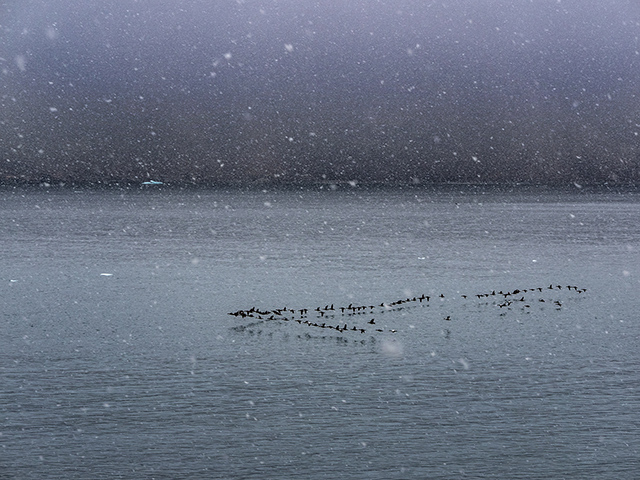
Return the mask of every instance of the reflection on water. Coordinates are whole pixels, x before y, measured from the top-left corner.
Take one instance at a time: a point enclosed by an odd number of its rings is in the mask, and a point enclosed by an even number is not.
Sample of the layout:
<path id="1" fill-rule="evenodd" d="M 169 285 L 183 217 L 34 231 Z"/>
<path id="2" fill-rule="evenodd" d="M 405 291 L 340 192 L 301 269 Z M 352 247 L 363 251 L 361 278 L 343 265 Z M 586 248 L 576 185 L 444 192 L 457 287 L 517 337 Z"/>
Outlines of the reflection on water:
<path id="1" fill-rule="evenodd" d="M 451 190 L 278 192 L 172 191 L 1 191 L 2 297 L 0 396 L 2 463 L 10 478 L 453 478 L 634 478 L 639 459 L 637 323 L 640 209 L 637 194 Z"/>

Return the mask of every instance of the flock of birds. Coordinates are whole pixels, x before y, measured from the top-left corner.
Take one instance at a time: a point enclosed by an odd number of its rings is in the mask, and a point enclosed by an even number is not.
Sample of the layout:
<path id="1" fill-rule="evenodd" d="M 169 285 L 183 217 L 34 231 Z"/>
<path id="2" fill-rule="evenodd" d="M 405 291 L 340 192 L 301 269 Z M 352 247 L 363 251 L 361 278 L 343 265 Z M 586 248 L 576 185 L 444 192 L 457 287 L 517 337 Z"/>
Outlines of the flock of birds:
<path id="1" fill-rule="evenodd" d="M 313 328 L 333 330 L 341 333 L 348 332 L 363 334 L 367 332 L 390 333 L 397 333 L 396 329 L 384 328 L 376 323 L 375 316 L 388 312 L 423 306 L 427 306 L 437 300 L 444 301 L 445 295 L 430 296 L 424 294 L 387 302 L 382 302 L 378 304 L 338 306 L 330 304 L 313 308 L 290 308 L 286 306 L 268 310 L 255 307 L 229 312 L 230 315 L 243 320 L 253 320 L 250 324 L 233 327 L 236 331 L 243 331 L 258 324 L 271 321 L 295 323 Z M 563 305 L 561 300 L 545 297 L 546 292 L 564 290 L 578 294 L 584 293 L 588 289 L 570 285 L 565 286 L 551 284 L 547 287 L 541 287 L 514 289 L 510 291 L 494 290 L 489 293 L 459 296 L 463 301 L 476 298 L 505 312 L 517 307 L 528 312 L 534 303 L 549 304 L 558 311 Z M 451 316 L 447 315 L 443 320 L 451 322 Z"/>

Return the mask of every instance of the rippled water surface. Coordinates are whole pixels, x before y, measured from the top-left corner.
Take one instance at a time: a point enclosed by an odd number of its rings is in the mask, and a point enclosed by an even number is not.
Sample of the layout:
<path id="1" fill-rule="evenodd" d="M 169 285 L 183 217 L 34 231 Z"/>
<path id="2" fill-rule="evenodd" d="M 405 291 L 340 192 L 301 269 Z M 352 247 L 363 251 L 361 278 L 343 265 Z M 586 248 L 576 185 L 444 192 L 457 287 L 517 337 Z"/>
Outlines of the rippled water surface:
<path id="1" fill-rule="evenodd" d="M 503 478 L 637 479 L 640 454 L 640 269 L 640 196 L 633 192 L 447 189 L 397 191 L 340 189 L 312 191 L 133 190 L 129 191 L 1 190 L 0 365 L 0 477 L 20 479 L 152 478 L 163 479 L 310 479 Z"/>

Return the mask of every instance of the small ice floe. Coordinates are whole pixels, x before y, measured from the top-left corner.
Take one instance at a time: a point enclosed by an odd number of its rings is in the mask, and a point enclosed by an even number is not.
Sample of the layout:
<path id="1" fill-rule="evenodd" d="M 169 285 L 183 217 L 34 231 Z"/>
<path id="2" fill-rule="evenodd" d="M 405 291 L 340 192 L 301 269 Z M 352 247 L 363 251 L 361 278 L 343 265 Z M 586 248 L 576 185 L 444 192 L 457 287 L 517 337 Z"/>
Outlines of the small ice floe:
<path id="1" fill-rule="evenodd" d="M 150 180 L 148 181 L 142 182 L 142 185 L 163 185 L 164 183 L 160 181 Z"/>
<path id="2" fill-rule="evenodd" d="M 100 276 L 105 276 L 109 277 L 114 275 L 111 273 L 100 273 Z"/>

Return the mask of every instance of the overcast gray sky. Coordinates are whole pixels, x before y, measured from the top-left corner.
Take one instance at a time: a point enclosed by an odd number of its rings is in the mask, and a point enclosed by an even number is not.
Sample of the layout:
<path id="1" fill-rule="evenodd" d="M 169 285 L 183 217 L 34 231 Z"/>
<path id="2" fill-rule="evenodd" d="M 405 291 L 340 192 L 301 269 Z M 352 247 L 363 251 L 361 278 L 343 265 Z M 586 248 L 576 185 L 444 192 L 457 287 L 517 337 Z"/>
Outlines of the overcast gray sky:
<path id="1" fill-rule="evenodd" d="M 24 0 L 0 2 L 0 175 L 6 179 L 69 181 L 138 181 L 148 179 L 194 182 L 309 182 L 329 180 L 420 182 L 498 182 L 591 183 L 640 182 L 640 2 L 633 0 L 523 0 L 397 1 L 213 0 Z"/>

